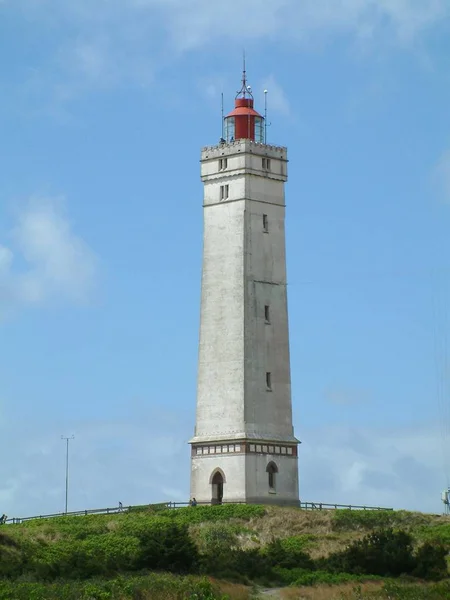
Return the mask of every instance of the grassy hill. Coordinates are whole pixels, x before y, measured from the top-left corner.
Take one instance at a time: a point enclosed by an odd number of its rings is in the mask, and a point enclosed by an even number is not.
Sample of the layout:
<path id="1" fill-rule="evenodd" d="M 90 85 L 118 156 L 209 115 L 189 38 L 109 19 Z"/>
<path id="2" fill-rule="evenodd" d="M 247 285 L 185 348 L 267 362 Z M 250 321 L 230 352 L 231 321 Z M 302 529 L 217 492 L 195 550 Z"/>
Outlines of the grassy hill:
<path id="1" fill-rule="evenodd" d="M 269 598 L 330 600 L 335 599 L 383 599 L 436 600 L 450 597 L 450 581 L 447 577 L 445 561 L 450 542 L 450 518 L 402 511 L 307 511 L 298 509 L 237 505 L 164 510 L 151 507 L 112 515 L 95 515 L 37 520 L 0 527 L 0 600 L 126 600 L 130 599 L 203 600 Z"/>

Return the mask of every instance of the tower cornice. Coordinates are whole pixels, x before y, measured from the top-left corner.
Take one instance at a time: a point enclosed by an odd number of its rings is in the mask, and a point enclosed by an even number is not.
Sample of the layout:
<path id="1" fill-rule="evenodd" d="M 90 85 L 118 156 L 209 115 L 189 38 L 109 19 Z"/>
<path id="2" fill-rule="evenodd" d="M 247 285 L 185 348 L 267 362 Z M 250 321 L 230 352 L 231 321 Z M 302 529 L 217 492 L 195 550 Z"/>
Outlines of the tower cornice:
<path id="1" fill-rule="evenodd" d="M 287 147 L 275 145 L 270 145 L 246 139 L 241 139 L 231 142 L 220 143 L 214 146 L 206 146 L 202 148 L 201 155 L 201 161 L 215 159 L 220 157 L 223 155 L 228 155 L 240 153 L 254 153 L 263 156 L 273 156 L 278 158 L 287 162 Z"/>

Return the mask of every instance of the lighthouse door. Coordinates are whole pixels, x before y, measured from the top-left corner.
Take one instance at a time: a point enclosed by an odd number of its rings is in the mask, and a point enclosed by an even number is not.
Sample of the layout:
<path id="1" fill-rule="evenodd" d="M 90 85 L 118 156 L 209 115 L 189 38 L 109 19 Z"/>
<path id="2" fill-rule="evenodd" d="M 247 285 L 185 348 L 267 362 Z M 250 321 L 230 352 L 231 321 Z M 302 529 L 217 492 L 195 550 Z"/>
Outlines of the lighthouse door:
<path id="1" fill-rule="evenodd" d="M 224 480 L 222 475 L 219 471 L 214 474 L 212 481 L 212 495 L 211 504 L 221 504 L 223 497 L 223 488 Z"/>

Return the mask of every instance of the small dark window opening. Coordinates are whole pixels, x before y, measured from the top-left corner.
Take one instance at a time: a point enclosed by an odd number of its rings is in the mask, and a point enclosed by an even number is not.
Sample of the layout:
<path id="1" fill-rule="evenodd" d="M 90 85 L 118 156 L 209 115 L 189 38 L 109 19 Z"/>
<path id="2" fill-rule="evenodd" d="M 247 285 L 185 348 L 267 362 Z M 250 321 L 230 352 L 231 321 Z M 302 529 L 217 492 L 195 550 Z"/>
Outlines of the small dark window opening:
<path id="1" fill-rule="evenodd" d="M 266 386 L 267 390 L 271 391 L 272 389 L 272 383 L 271 374 L 270 372 L 266 372 Z"/>
<path id="2" fill-rule="evenodd" d="M 265 323 L 270 323 L 270 309 L 269 305 L 265 305 L 264 309 L 264 313 Z"/>
<path id="3" fill-rule="evenodd" d="M 264 232 L 268 232 L 269 231 L 268 226 L 268 216 L 267 214 L 263 214 L 263 230 Z"/>
<path id="4" fill-rule="evenodd" d="M 226 170 L 228 165 L 227 162 L 227 158 L 222 158 L 224 159 L 219 159 L 219 170 Z"/>
<path id="5" fill-rule="evenodd" d="M 270 159 L 265 157 L 263 157 L 262 160 L 262 169 L 265 170 L 270 170 Z"/>
<path id="6" fill-rule="evenodd" d="M 221 186 L 220 187 L 220 199 L 223 200 L 228 198 L 229 196 L 229 185 L 223 185 Z"/>

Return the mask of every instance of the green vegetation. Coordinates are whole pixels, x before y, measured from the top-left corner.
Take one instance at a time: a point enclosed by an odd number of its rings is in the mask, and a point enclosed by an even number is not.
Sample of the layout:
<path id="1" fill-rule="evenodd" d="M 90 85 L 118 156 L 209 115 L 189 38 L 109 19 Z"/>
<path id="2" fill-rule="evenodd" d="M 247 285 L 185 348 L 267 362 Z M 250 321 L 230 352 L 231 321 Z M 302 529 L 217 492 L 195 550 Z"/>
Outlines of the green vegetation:
<path id="1" fill-rule="evenodd" d="M 93 580 L 89 582 L 51 583 L 53 584 L 37 583 L 0 582 L 0 600 L 122 600 L 135 598 L 153 600 L 178 600 L 183 597 L 192 600 L 222 600 L 223 596 L 216 586 L 205 579 L 189 577 L 177 577 L 164 574 L 148 574 L 147 576 L 135 577 L 120 577 L 108 580 Z"/>
<path id="2" fill-rule="evenodd" d="M 309 511 L 245 505 L 226 505 L 167 510 L 158 505 L 113 515 L 94 515 L 37 520 L 2 527 L 0 531 L 0 600 L 82 599 L 97 600 L 159 599 L 172 600 L 210 600 L 234 598 L 247 599 L 254 587 L 281 587 L 288 594 L 295 594 L 295 588 L 325 590 L 318 598 L 429 599 L 450 597 L 447 567 L 447 557 L 450 546 L 450 519 L 401 511 Z M 308 594 L 280 596 L 287 598 L 309 598 Z M 218 584 L 204 577 L 214 577 Z"/>

